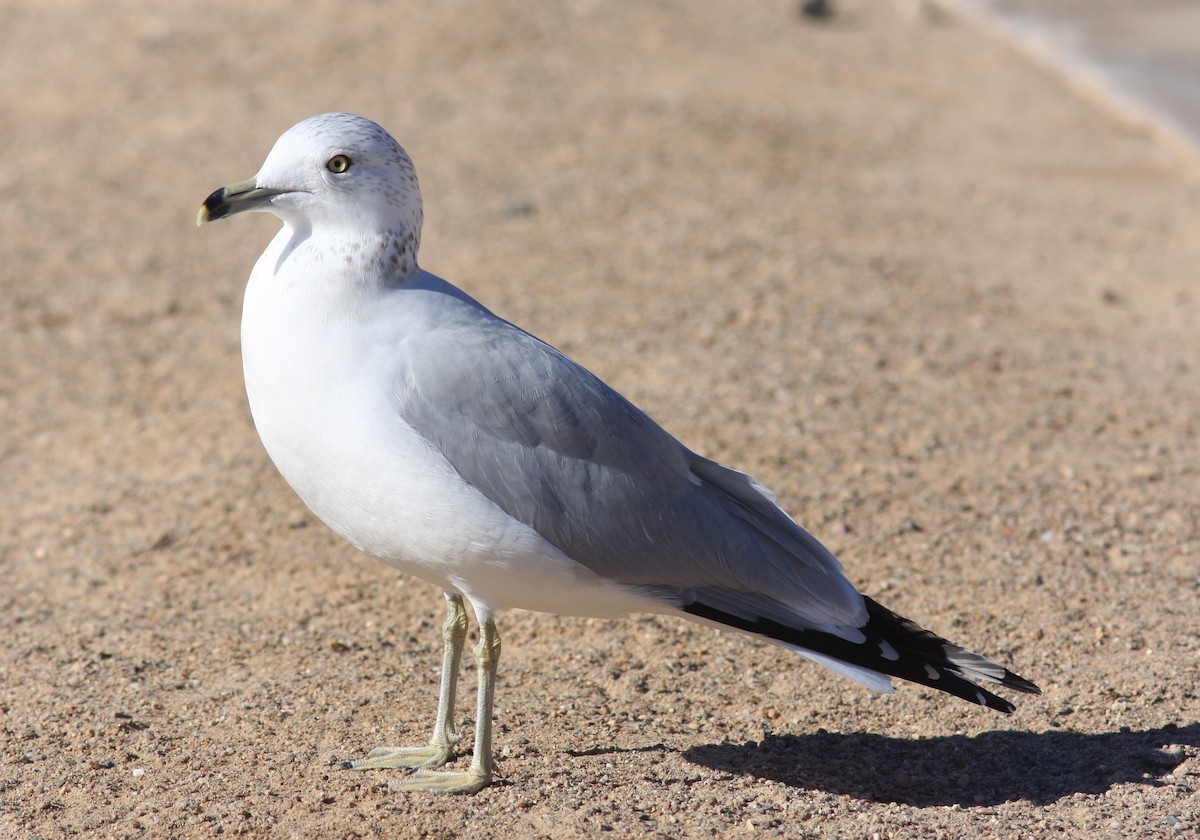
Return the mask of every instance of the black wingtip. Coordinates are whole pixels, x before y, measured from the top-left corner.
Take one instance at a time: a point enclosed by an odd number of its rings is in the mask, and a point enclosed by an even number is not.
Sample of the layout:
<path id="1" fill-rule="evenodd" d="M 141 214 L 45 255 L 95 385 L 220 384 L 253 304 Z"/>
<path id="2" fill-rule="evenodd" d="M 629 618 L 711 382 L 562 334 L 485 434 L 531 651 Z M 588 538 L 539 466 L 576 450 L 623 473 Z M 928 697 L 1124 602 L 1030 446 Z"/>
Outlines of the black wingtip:
<path id="1" fill-rule="evenodd" d="M 1024 693 L 1042 694 L 1037 685 L 1015 673 L 926 629 L 864 596 L 870 618 L 863 630 L 870 637 L 873 631 L 901 652 L 902 659 L 907 655 L 916 662 L 923 663 L 926 669 L 949 672 L 957 677 L 973 687 L 972 679 L 978 679 Z M 975 688 L 989 697 L 995 697 L 983 689 Z M 1011 706 L 1007 701 L 999 700 L 1003 705 Z"/>
<path id="2" fill-rule="evenodd" d="M 1006 669 L 1005 675 L 1000 684 L 1008 688 L 1028 694 L 1041 695 L 1042 691 L 1039 686 L 1024 678 Z"/>
<path id="3" fill-rule="evenodd" d="M 971 680 L 979 679 L 1025 693 L 1040 694 L 1041 690 L 1032 682 L 931 632 L 865 597 L 869 620 L 860 630 L 865 637 L 864 642 L 853 642 L 822 631 L 787 626 L 766 618 L 751 619 L 731 614 L 700 602 L 684 605 L 683 610 L 693 616 L 838 659 L 849 664 L 930 687 L 1002 713 L 1011 714 L 1017 707 Z"/>

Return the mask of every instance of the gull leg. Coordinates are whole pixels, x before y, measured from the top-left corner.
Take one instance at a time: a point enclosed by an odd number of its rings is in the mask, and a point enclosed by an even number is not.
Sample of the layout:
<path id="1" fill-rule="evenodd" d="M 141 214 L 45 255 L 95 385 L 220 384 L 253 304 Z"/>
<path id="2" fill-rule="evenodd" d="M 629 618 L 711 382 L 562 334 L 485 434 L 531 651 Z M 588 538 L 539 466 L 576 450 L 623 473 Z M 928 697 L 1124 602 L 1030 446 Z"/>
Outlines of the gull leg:
<path id="1" fill-rule="evenodd" d="M 459 793 L 474 793 L 491 783 L 493 774 L 492 737 L 492 715 L 496 672 L 501 646 L 499 635 L 491 618 L 487 617 L 481 621 L 479 642 L 474 649 L 477 666 L 478 687 L 475 738 L 472 761 L 466 772 L 454 772 L 417 769 L 409 775 L 389 783 L 389 788 L 407 791 L 429 791 Z"/>
<path id="2" fill-rule="evenodd" d="M 452 755 L 454 746 L 461 740 L 462 734 L 453 731 L 453 719 L 458 676 L 468 625 L 468 619 L 461 595 L 446 592 L 447 616 L 442 629 L 444 651 L 436 721 L 428 746 L 406 747 L 382 747 L 371 750 L 369 758 L 346 762 L 342 767 L 349 769 L 440 767 L 447 763 Z"/>

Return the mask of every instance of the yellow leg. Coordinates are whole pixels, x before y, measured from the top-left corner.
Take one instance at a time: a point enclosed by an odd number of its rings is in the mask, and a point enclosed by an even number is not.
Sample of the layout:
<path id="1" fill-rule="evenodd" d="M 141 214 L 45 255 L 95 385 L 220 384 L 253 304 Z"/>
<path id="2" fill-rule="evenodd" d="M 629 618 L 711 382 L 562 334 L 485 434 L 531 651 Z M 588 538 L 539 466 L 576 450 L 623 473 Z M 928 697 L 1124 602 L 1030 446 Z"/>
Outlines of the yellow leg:
<path id="1" fill-rule="evenodd" d="M 496 672 L 501 646 L 500 639 L 494 623 L 489 617 L 481 623 L 480 640 L 474 649 L 477 666 L 478 686 L 475 740 L 472 762 L 466 772 L 454 772 L 418 769 L 407 776 L 390 782 L 389 788 L 407 791 L 430 791 L 460 793 L 474 793 L 491 783 L 493 775 L 492 736 L 492 714 Z"/>
<path id="2" fill-rule="evenodd" d="M 461 740 L 462 735 L 453 731 L 453 719 L 458 675 L 468 627 L 468 619 L 461 595 L 446 593 L 447 617 L 442 629 L 444 651 L 436 721 L 429 744 L 425 746 L 407 747 L 382 747 L 371 750 L 369 758 L 347 762 L 342 766 L 347 769 L 406 768 L 441 767 L 452 758 L 454 746 Z"/>

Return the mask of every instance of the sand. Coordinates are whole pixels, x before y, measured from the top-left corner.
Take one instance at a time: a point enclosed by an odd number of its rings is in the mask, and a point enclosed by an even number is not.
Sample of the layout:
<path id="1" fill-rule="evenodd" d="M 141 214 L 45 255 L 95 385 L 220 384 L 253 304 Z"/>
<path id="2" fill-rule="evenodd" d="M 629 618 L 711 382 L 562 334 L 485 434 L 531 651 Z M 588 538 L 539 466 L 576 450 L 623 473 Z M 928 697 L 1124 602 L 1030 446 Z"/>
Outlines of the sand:
<path id="1" fill-rule="evenodd" d="M 1200 178 L 1195 160 L 1099 107 L 989 31 L 932 4 L 846 0 L 828 22 L 802 18 L 795 3 L 334 3 L 163 3 L 9 2 L 0 31 L 0 243 L 0 491 L 0 837 L 766 836 L 811 837 L 1189 836 L 1200 826 L 1200 578 L 1198 574 L 1200 391 Z M 377 744 L 421 741 L 433 721 L 441 595 L 344 545 L 304 509 L 267 460 L 251 424 L 240 380 L 238 321 L 243 281 L 276 225 L 265 215 L 195 229 L 195 207 L 212 188 L 252 175 L 275 138 L 298 119 L 333 108 L 365 114 L 390 127 L 416 160 L 427 206 L 423 263 L 593 368 L 695 449 L 753 473 L 844 560 L 851 578 L 872 597 L 1040 683 L 1045 692 L 1005 717 L 910 684 L 881 697 L 766 644 L 669 619 L 590 620 L 506 614 L 496 714 L 499 784 L 471 798 L 388 791 L 388 775 L 334 769 Z"/>

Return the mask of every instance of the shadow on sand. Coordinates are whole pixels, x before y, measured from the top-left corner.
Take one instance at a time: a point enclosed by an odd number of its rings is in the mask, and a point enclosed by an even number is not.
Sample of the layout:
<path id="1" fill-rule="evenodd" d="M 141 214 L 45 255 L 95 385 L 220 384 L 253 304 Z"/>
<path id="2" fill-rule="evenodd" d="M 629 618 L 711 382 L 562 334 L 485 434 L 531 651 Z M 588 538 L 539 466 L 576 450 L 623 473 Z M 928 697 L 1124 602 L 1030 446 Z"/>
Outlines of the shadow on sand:
<path id="1" fill-rule="evenodd" d="M 1090 734 L 1063 731 L 1037 733 L 994 731 L 972 737 L 956 736 L 911 740 L 872 734 L 834 734 L 821 731 L 810 735 L 769 735 L 760 742 L 712 744 L 694 747 L 683 753 L 687 761 L 719 771 L 773 780 L 798 788 L 845 794 L 870 801 L 904 803 L 920 807 L 952 805 L 992 805 L 1019 799 L 1045 805 L 1076 793 L 1100 793 L 1120 783 L 1162 784 L 1159 780 L 1187 758 L 1179 751 L 1165 751 L 1165 746 L 1200 746 L 1200 724 L 1168 725 L 1157 729 Z"/>

